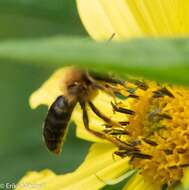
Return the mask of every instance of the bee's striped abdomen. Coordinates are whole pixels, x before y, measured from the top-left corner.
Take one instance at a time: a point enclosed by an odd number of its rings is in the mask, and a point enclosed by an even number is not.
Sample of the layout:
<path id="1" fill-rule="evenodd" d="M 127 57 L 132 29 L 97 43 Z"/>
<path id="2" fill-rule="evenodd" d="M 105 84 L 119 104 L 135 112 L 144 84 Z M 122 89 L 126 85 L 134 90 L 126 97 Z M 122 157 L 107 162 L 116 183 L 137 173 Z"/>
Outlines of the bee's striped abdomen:
<path id="1" fill-rule="evenodd" d="M 43 131 L 43 135 L 45 143 L 49 150 L 57 154 L 59 154 L 61 150 L 61 148 L 64 142 L 64 137 L 66 136 L 67 132 L 68 124 L 71 117 L 72 112 L 75 105 L 76 104 L 69 104 L 67 100 L 64 96 L 59 96 L 51 106 L 48 112 L 47 116 L 45 120 Z"/>

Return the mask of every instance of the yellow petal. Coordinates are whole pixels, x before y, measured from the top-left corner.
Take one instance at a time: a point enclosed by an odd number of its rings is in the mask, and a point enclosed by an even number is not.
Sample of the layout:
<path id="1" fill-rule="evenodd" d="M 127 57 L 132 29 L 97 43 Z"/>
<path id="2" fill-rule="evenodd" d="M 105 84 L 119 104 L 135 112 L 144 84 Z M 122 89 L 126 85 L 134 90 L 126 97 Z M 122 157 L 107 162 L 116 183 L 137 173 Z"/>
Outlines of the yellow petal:
<path id="1" fill-rule="evenodd" d="M 95 143 L 91 148 L 87 157 L 84 162 L 75 172 L 64 175 L 56 175 L 52 172 L 48 170 L 43 171 L 39 172 L 31 172 L 26 175 L 19 183 L 16 190 L 27 190 L 27 184 L 34 185 L 38 185 L 38 189 L 43 190 L 82 190 L 96 190 L 101 188 L 106 185 L 106 182 L 120 176 L 124 173 L 129 169 L 128 158 L 122 159 L 118 158 L 114 159 L 112 155 L 115 150 L 115 147 L 109 144 L 105 144 Z M 25 187 L 22 185 L 25 184 Z"/>
<path id="2" fill-rule="evenodd" d="M 60 81 L 63 80 L 64 74 L 69 67 L 67 68 L 68 67 L 57 70 L 54 74 L 53 72 L 53 74 L 42 86 L 31 95 L 29 101 L 31 108 L 35 109 L 37 107 L 42 104 L 45 105 L 50 106 L 57 97 L 62 94 L 61 90 L 60 89 Z"/>
<path id="3" fill-rule="evenodd" d="M 56 178 L 56 176 L 52 171 L 45 169 L 47 170 L 43 170 L 40 172 L 28 172 L 21 180 L 16 186 L 16 190 L 24 190 L 29 189 L 33 186 L 34 187 L 36 187 L 36 189 L 43 189 L 45 187 L 48 182 L 49 181 Z"/>
<path id="4" fill-rule="evenodd" d="M 168 37 L 173 36 L 188 36 L 189 32 L 189 23 L 188 19 L 189 13 L 188 9 L 189 1 L 187 0 L 146 0 L 82 0 L 77 0 L 77 4 L 79 13 L 82 21 L 85 27 L 88 32 L 94 39 L 99 40 L 107 40 L 114 32 L 117 39 L 127 39 L 131 38 L 151 36 L 155 37 L 162 36 Z"/>
<path id="5" fill-rule="evenodd" d="M 143 176 L 138 173 L 136 175 L 132 177 L 124 187 L 123 190 L 162 190 L 160 189 L 162 188 L 158 187 L 150 182 L 145 180 Z"/>
<path id="6" fill-rule="evenodd" d="M 108 17 L 104 11 L 102 7 L 100 2 L 95 0 L 85 1 L 86 0 L 84 0 L 76 1 L 79 3 L 77 4 L 81 19 L 83 22 L 87 30 L 91 35 L 93 38 L 98 39 L 108 39 L 114 32 L 114 30 L 110 21 Z M 95 20 L 92 20 L 93 19 Z"/>
<path id="7" fill-rule="evenodd" d="M 189 168 L 185 168 L 184 171 L 184 175 L 181 181 L 181 185 L 180 183 L 179 187 L 176 188 L 176 190 L 178 189 L 178 190 L 182 189 L 183 190 L 188 190 L 189 188 Z"/>

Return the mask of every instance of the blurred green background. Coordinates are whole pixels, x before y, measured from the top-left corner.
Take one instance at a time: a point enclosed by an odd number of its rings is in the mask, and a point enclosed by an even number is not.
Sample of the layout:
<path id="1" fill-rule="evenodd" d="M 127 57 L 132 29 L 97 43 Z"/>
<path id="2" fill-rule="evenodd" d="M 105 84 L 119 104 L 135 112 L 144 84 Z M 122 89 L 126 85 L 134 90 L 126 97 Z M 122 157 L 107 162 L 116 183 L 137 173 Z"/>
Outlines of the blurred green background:
<path id="1" fill-rule="evenodd" d="M 32 92 L 40 86 L 42 82 L 46 80 L 53 71 L 52 69 L 45 68 L 24 64 L 15 64 L 13 60 L 11 63 L 1 59 L 0 68 L 0 99 L 1 103 L 0 116 L 0 183 L 16 183 L 28 170 L 40 170 L 45 168 L 49 168 L 58 173 L 61 173 L 71 171 L 77 167 L 83 159 L 89 145 L 89 144 L 74 137 L 74 128 L 72 125 L 63 152 L 61 156 L 55 156 L 48 152 L 42 141 L 42 130 L 41 126 L 48 109 L 44 106 L 36 110 L 31 110 L 28 104 L 28 98 Z M 0 0 L 0 39 L 3 40 L 15 38 L 28 38 L 61 35 L 86 35 L 78 16 L 74 0 L 65 1 L 55 0 L 51 1 L 45 0 Z M 72 156 L 73 154 L 78 156 Z"/>
<path id="2" fill-rule="evenodd" d="M 61 156 L 55 156 L 48 152 L 42 141 L 42 124 L 47 111 L 47 107 L 42 106 L 36 110 L 31 110 L 28 104 L 28 99 L 31 93 L 39 87 L 48 77 L 53 71 L 53 69 L 29 64 L 15 64 L 14 59 L 12 62 L 4 60 L 0 60 L 0 99 L 1 103 L 0 116 L 0 184 L 11 183 L 17 183 L 18 181 L 27 171 L 34 170 L 38 171 L 47 168 L 51 169 L 57 173 L 64 173 L 75 170 L 84 158 L 87 151 L 90 145 L 88 142 L 75 138 L 74 134 L 75 130 L 73 124 L 71 127 Z M 75 0 L 0 0 L 0 41 L 14 38 L 32 38 L 61 35 L 87 35 L 80 21 L 76 7 Z M 118 189 L 112 187 L 103 189 Z M 73 156 L 73 154 L 78 156 Z"/>
<path id="3" fill-rule="evenodd" d="M 81 24 L 77 11 L 75 3 L 75 0 L 44 0 L 0 0 L 0 25 L 1 23 L 0 38 L 3 39 L 11 38 L 38 37 L 50 36 L 59 35 L 86 35 L 85 31 Z"/>

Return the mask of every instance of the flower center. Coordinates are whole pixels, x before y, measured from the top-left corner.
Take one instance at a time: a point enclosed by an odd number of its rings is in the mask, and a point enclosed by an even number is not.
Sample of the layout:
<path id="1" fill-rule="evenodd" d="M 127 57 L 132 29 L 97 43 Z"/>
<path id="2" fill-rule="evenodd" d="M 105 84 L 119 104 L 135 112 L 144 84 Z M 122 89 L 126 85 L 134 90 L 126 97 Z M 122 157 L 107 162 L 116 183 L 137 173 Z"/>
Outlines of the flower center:
<path id="1" fill-rule="evenodd" d="M 171 186 L 180 181 L 183 175 L 183 169 L 189 165 L 189 111 L 189 91 L 185 88 L 168 86 L 168 85 L 163 86 L 152 82 L 145 83 L 137 81 L 136 83 L 127 83 L 127 90 L 123 90 L 120 86 L 120 92 L 125 95 L 129 99 L 123 100 L 115 105 L 113 107 L 115 111 L 120 111 L 120 109 L 126 109 L 124 102 L 132 99 L 131 103 L 130 112 L 126 113 L 128 119 L 127 126 L 122 127 L 127 131 L 126 135 L 120 133 L 117 138 L 122 141 L 135 148 L 134 151 L 122 148 L 114 153 L 122 157 L 128 156 L 132 157 L 130 161 L 133 167 L 139 169 L 144 177 L 149 179 L 161 186 L 165 185 Z"/>

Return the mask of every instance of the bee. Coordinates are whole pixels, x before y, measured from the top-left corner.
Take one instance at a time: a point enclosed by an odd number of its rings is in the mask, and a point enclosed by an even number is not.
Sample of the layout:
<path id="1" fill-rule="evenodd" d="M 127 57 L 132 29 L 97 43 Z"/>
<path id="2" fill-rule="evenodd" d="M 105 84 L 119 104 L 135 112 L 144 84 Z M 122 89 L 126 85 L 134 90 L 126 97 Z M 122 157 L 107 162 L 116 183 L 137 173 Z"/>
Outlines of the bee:
<path id="1" fill-rule="evenodd" d="M 117 122 L 113 121 L 108 117 L 103 114 L 94 104 L 92 101 L 97 94 L 99 90 L 103 90 L 108 94 L 114 97 L 115 89 L 111 88 L 109 84 L 115 85 L 116 84 L 124 85 L 121 80 L 115 79 L 109 76 L 102 76 L 95 73 L 90 73 L 84 70 L 81 70 L 77 68 L 70 68 L 65 74 L 64 78 L 61 82 L 61 89 L 64 94 L 57 97 L 53 104 L 51 105 L 45 120 L 43 128 L 43 135 L 45 143 L 48 149 L 52 152 L 56 154 L 60 154 L 67 132 L 72 113 L 77 103 L 79 103 L 83 113 L 83 122 L 85 129 L 97 137 L 105 139 L 110 141 L 120 147 L 124 147 L 131 148 L 128 145 L 122 142 L 115 138 L 113 138 L 104 133 L 98 132 L 94 130 L 89 127 L 89 119 L 86 107 L 88 105 L 93 112 L 99 117 L 107 123 L 112 126 L 121 126 L 121 122 Z"/>

